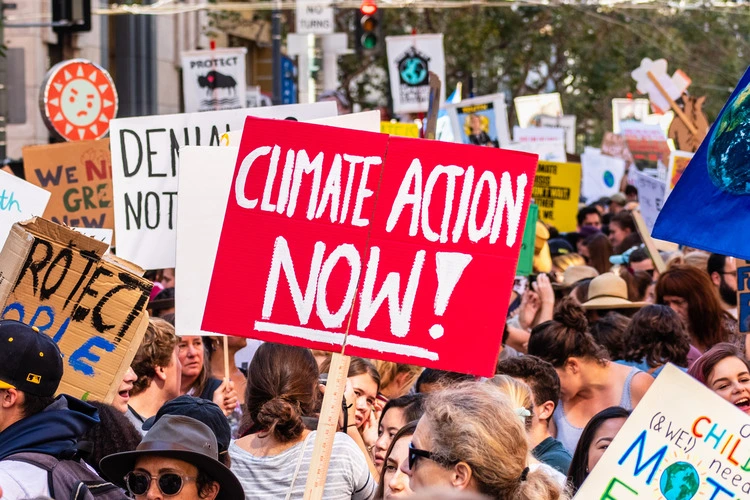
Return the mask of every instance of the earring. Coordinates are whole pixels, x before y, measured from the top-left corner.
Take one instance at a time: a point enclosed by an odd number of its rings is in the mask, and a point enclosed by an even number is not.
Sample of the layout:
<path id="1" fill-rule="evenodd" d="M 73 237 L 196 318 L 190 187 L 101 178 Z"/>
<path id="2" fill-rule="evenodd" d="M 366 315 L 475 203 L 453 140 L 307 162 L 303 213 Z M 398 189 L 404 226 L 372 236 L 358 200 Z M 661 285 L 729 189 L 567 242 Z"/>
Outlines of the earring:
<path id="1" fill-rule="evenodd" d="M 585 471 L 588 475 L 589 471 L 588 465 L 585 470 Z"/>

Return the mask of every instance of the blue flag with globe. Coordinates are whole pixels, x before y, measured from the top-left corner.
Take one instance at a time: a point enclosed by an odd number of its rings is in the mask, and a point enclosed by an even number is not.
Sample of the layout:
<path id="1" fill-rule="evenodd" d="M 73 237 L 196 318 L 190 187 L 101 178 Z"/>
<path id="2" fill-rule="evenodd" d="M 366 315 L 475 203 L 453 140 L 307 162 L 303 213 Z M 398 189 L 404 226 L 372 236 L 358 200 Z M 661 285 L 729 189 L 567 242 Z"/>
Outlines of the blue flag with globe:
<path id="1" fill-rule="evenodd" d="M 652 233 L 653 237 L 717 253 L 739 257 L 750 260 L 750 240 L 744 234 L 743 227 L 750 227 L 750 67 L 745 73 L 671 193 L 657 219 Z"/>

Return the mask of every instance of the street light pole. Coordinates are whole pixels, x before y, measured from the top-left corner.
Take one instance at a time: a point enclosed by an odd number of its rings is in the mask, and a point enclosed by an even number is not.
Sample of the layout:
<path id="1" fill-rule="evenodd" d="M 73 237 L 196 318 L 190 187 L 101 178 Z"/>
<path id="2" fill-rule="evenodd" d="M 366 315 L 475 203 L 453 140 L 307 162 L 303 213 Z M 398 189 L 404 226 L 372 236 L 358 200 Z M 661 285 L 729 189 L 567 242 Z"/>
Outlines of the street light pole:
<path id="1" fill-rule="evenodd" d="M 273 103 L 278 106 L 282 101 L 282 72 L 281 49 L 281 0 L 274 0 L 274 9 L 272 13 L 272 49 Z"/>

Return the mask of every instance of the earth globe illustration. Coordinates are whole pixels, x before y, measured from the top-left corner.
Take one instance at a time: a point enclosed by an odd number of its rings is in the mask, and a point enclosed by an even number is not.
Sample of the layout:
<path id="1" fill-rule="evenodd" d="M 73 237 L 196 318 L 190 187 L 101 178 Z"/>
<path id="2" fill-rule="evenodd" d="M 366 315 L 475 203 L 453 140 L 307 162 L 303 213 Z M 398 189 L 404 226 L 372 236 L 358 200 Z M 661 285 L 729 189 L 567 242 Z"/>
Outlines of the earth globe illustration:
<path id="1" fill-rule="evenodd" d="M 698 473 L 695 468 L 689 463 L 680 461 L 672 464 L 663 471 L 660 480 L 660 489 L 662 494 L 666 500 L 689 500 L 693 498 L 699 490 L 700 480 Z"/>
<path id="2" fill-rule="evenodd" d="M 726 106 L 723 113 L 718 120 L 711 135 L 707 151 L 707 167 L 709 176 L 713 184 L 718 188 L 729 193 L 740 195 L 750 194 L 750 136 L 750 83 L 736 95 Z"/>

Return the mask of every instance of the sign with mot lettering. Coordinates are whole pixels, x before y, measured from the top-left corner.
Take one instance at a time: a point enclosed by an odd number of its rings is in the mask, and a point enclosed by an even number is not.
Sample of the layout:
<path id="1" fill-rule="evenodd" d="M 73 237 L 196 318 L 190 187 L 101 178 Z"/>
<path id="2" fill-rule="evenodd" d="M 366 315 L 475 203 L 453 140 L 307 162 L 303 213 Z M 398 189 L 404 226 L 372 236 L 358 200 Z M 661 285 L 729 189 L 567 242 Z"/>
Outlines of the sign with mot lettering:
<path id="1" fill-rule="evenodd" d="M 389 136 L 309 124 L 247 118 L 241 142 L 201 330 L 339 352 L 346 333 L 346 354 L 394 361 L 481 375 L 494 373 L 510 291 L 512 287 L 537 163 L 535 155 L 489 148 Z"/>
<path id="2" fill-rule="evenodd" d="M 246 116 L 261 116 L 269 118 L 293 118 L 303 120 L 336 115 L 336 103 L 329 101 L 321 103 L 195 113 L 126 118 L 113 120 L 111 129 L 112 171 L 114 193 L 115 229 L 118 255 L 146 269 L 157 269 L 175 267 L 175 237 L 179 155 L 180 147 L 189 145 L 204 146 L 219 146 L 223 133 L 242 128 Z M 211 175 L 211 165 L 206 165 L 206 175 Z"/>
<path id="3" fill-rule="evenodd" d="M 296 33 L 301 34 L 330 34 L 334 32 L 334 12 L 330 0 L 297 0 L 296 5 Z"/>

